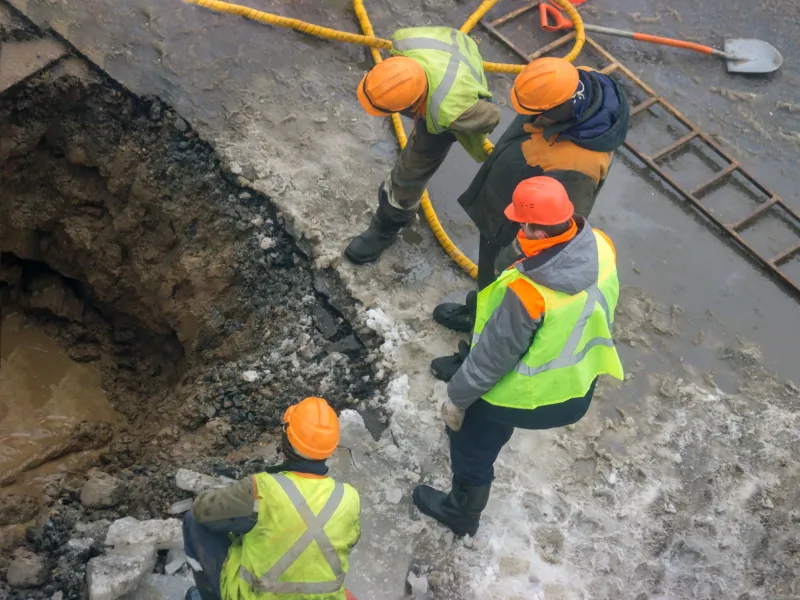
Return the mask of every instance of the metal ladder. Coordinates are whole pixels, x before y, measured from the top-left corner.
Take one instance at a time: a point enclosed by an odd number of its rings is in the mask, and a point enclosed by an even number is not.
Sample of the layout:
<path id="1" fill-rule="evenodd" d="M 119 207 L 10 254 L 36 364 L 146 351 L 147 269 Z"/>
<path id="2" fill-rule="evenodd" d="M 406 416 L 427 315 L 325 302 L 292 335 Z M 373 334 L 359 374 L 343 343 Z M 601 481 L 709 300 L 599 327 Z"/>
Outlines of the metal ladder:
<path id="1" fill-rule="evenodd" d="M 587 37 L 586 43 L 605 64 L 599 71 L 605 74 L 621 73 L 644 93 L 646 99 L 631 108 L 631 121 L 636 116 L 659 105 L 689 132 L 649 155 L 629 141 L 625 140 L 624 147 L 682 198 L 690 203 L 712 223 L 729 236 L 748 255 L 800 299 L 800 282 L 789 277 L 782 267 L 800 253 L 800 216 L 778 196 L 763 184 L 714 140 L 658 94 L 612 55 L 593 40 Z M 700 140 L 710 148 L 725 165 L 708 179 L 692 189 L 687 189 L 656 162 L 677 152 L 696 140 Z M 703 196 L 711 190 L 731 184 L 733 174 L 738 174 L 763 197 L 759 205 L 751 213 L 735 222 L 725 222 L 702 202 Z M 767 216 L 771 209 L 781 209 L 781 219 L 796 236 L 796 243 L 771 256 L 765 256 L 742 237 L 741 232 Z M 527 4 L 491 21 L 483 19 L 480 24 L 493 37 L 526 62 L 548 54 L 573 41 L 576 33 L 571 32 L 532 53 L 527 53 L 499 31 L 500 27 L 538 7 L 539 1 Z"/>

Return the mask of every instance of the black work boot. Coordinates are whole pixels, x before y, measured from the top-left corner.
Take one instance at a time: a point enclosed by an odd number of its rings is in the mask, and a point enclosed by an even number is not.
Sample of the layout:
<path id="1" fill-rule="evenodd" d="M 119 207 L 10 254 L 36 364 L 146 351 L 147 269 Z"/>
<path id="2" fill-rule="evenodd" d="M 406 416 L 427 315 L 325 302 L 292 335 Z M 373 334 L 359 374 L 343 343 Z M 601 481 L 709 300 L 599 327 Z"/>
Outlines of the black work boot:
<path id="1" fill-rule="evenodd" d="M 343 253 L 352 263 L 363 264 L 376 261 L 385 249 L 391 245 L 402 228 L 414 218 L 415 210 L 405 211 L 389 205 L 388 196 L 381 183 L 378 190 L 379 202 L 378 207 L 367 230 L 352 239 Z"/>
<path id="2" fill-rule="evenodd" d="M 474 536 L 478 529 L 481 513 L 486 506 L 490 494 L 491 484 L 480 486 L 470 486 L 459 482 L 453 477 L 451 492 L 447 494 L 427 485 L 419 485 L 414 489 L 412 497 L 415 504 L 421 512 L 435 519 L 452 530 L 454 534 L 460 537 L 467 535 Z"/>
<path id="3" fill-rule="evenodd" d="M 433 317 L 436 322 L 447 328 L 458 332 L 471 333 L 473 329 L 474 325 L 477 303 L 477 292 L 473 290 L 468 293 L 466 297 L 466 304 L 452 303 L 444 303 L 436 306 L 433 312 Z"/>
<path id="4" fill-rule="evenodd" d="M 450 356 L 440 357 L 431 361 L 430 366 L 432 374 L 438 379 L 445 382 L 449 382 L 458 370 L 470 352 L 470 346 L 463 340 L 458 343 L 458 352 Z"/>

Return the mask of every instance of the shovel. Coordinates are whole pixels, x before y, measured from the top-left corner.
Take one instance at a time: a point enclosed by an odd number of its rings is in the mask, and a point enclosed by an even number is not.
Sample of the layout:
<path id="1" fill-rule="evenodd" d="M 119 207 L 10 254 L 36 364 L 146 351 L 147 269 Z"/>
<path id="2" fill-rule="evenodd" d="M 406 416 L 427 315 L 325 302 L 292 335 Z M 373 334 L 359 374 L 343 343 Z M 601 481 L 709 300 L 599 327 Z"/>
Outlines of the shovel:
<path id="1" fill-rule="evenodd" d="M 728 72 L 751 73 L 769 73 L 779 69 L 783 62 L 783 58 L 778 50 L 765 41 L 754 39 L 730 39 L 725 41 L 724 51 L 693 42 L 588 24 L 584 23 L 584 30 L 657 44 L 682 48 L 725 59 Z M 555 7 L 543 2 L 539 4 L 541 27 L 547 31 L 556 31 L 572 29 L 574 24 Z M 554 19 L 551 25 L 550 18 Z"/>

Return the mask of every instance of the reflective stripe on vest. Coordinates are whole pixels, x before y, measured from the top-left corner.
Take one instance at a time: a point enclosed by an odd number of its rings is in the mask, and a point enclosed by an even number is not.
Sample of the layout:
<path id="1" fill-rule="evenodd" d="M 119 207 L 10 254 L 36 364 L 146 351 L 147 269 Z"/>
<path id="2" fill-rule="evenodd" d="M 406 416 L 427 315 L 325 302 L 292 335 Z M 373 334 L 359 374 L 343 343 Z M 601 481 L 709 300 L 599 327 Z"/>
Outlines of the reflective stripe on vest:
<path id="1" fill-rule="evenodd" d="M 292 547 L 259 579 L 244 567 L 240 565 L 240 577 L 256 591 L 275 594 L 329 594 L 339 591 L 344 584 L 345 575 L 340 558 L 324 528 L 337 510 L 344 496 L 344 485 L 336 481 L 330 497 L 318 514 L 314 515 L 305 498 L 293 482 L 286 475 L 278 474 L 273 477 L 283 490 L 306 525 L 306 530 Z M 300 557 L 313 542 L 316 542 L 336 578 L 330 581 L 318 582 L 284 582 L 278 581 L 283 575 Z"/>
<path id="2" fill-rule="evenodd" d="M 538 367 L 532 367 L 521 361 L 516 365 L 516 371 L 522 375 L 530 377 L 549 370 L 563 368 L 577 365 L 592 348 L 598 345 L 614 347 L 613 338 L 595 337 L 589 340 L 581 351 L 576 354 L 575 351 L 582 338 L 584 330 L 594 310 L 595 302 L 599 303 L 605 313 L 609 332 L 612 328 L 611 313 L 605 297 L 600 290 L 597 284 L 594 284 L 586 290 L 587 294 L 586 302 L 578 320 L 559 356 Z"/>
<path id="3" fill-rule="evenodd" d="M 596 247 L 597 278 L 587 289 L 572 295 L 539 284 L 525 275 L 519 267 L 507 270 L 492 284 L 479 293 L 473 337 L 473 345 L 480 341 L 480 334 L 502 302 L 509 289 L 517 279 L 525 279 L 540 293 L 545 302 L 545 311 L 530 347 L 515 366 L 497 381 L 481 373 L 481 363 L 477 358 L 469 361 L 461 372 L 469 380 L 477 380 L 475 387 L 485 387 L 487 383 L 494 385 L 481 397 L 486 401 L 497 406 L 530 410 L 584 396 L 597 376 L 607 374 L 622 380 L 624 374 L 611 334 L 615 309 L 619 292 L 615 258 L 610 244 L 598 232 L 593 232 L 596 245 L 592 248 L 584 240 L 581 251 L 588 253 L 583 258 L 591 261 Z"/>
<path id="4" fill-rule="evenodd" d="M 451 44 L 427 37 L 409 38 L 393 41 L 393 48 L 401 53 L 412 50 L 436 50 L 450 53 L 450 58 L 443 77 L 430 99 L 429 107 L 431 122 L 438 133 L 446 129 L 440 125 L 440 112 L 442 104 L 455 83 L 460 64 L 463 63 L 468 66 L 477 82 L 482 82 L 482 75 L 470 62 L 468 58 L 462 53 L 458 43 L 458 35 L 466 38 L 465 34 L 454 29 L 451 33 Z"/>

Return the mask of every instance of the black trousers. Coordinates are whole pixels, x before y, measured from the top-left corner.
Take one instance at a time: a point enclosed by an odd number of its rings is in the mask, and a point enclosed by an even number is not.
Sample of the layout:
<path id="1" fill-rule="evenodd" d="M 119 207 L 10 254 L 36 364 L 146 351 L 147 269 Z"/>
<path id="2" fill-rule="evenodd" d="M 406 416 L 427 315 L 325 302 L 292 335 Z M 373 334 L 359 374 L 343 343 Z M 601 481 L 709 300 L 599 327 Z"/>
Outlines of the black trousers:
<path id="1" fill-rule="evenodd" d="M 202 571 L 193 570 L 196 586 L 203 600 L 221 600 L 220 583 L 222 569 L 232 542 L 227 534 L 217 534 L 200 525 L 195 519 L 191 511 L 185 514 L 183 524 L 184 550 L 187 556 L 200 564 Z"/>
<path id="2" fill-rule="evenodd" d="M 454 478 L 464 484 L 472 486 L 483 486 L 491 483 L 494 477 L 493 465 L 502 448 L 511 438 L 515 429 L 513 425 L 498 422 L 482 418 L 474 411 L 468 408 L 460 431 L 447 430 L 450 441 L 451 468 Z"/>
<path id="3" fill-rule="evenodd" d="M 561 403 L 541 407 L 534 410 L 514 409 L 495 406 L 482 399 L 475 402 L 467 409 L 462 427 L 458 432 L 447 429 L 450 442 L 451 468 L 454 478 L 467 485 L 478 486 L 490 484 L 494 477 L 493 465 L 503 447 L 511 438 L 516 428 L 541 430 L 565 426 L 579 421 L 588 411 L 596 384 L 596 379 L 584 397 L 574 398 Z"/>

